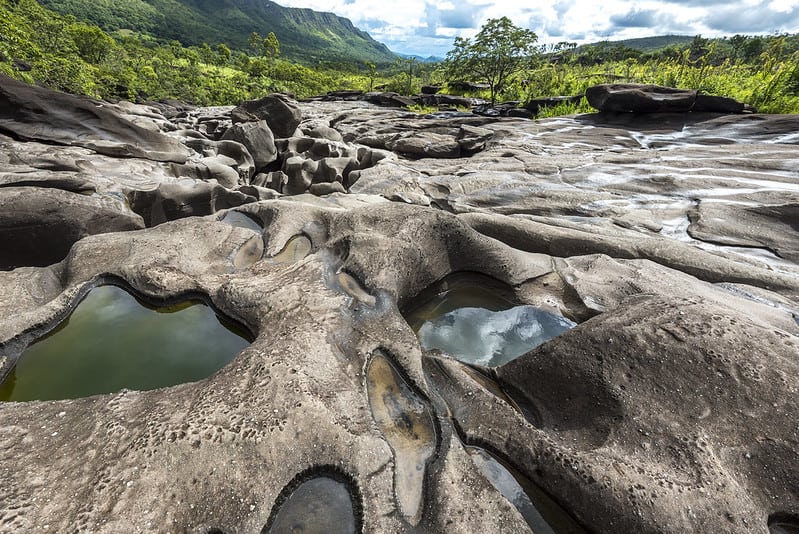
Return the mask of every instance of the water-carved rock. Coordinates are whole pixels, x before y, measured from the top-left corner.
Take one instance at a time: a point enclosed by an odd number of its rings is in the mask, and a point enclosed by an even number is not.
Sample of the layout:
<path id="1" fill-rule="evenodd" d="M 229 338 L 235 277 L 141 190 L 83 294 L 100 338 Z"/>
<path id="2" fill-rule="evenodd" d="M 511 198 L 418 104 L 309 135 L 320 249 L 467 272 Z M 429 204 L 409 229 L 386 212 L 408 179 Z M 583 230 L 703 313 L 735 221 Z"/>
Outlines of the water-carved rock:
<path id="1" fill-rule="evenodd" d="M 390 444 L 394 452 L 394 488 L 399 510 L 405 519 L 413 525 L 418 524 L 422 515 L 424 503 L 424 488 L 427 463 L 435 453 L 437 439 L 432 412 L 423 399 L 419 397 L 400 375 L 386 356 L 376 352 L 372 357 L 367 369 L 367 386 L 371 410 L 376 423 Z"/>

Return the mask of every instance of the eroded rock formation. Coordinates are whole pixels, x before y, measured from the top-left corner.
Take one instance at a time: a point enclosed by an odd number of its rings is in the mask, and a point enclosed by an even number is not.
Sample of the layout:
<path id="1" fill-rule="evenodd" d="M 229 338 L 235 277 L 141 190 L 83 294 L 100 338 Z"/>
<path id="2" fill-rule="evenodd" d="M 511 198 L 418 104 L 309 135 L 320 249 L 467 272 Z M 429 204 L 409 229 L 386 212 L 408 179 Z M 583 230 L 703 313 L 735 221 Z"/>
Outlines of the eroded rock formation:
<path id="1" fill-rule="evenodd" d="M 218 372 L 204 380 L 151 391 L 126 391 L 80 399 L 0 404 L 0 530 L 11 532 L 273 532 L 298 522 L 311 529 L 335 510 L 346 532 L 526 532 L 538 521 L 529 506 L 508 496 L 500 476 L 515 479 L 535 506 L 544 498 L 568 519 L 543 518 L 558 532 L 780 532 L 799 525 L 799 321 L 796 118 L 749 115 L 731 118 L 699 113 L 568 117 L 536 122 L 448 113 L 422 117 L 353 102 L 293 104 L 280 97 L 271 102 L 303 113 L 279 134 L 261 105 L 231 116 L 231 108 L 166 111 L 150 106 L 118 105 L 115 120 L 147 124 L 186 160 L 172 163 L 137 157 L 136 143 L 123 160 L 92 144 L 72 142 L 78 127 L 64 126 L 64 142 L 48 146 L 25 134 L 27 117 L 5 118 L 0 155 L 0 243 L 0 376 L 6 376 L 30 344 L 60 323 L 92 287 L 114 278 L 154 302 L 202 294 L 223 314 L 250 329 L 255 341 Z M 490 368 L 466 364 L 441 351 L 424 351 L 405 316 L 429 289 L 455 273 L 489 277 L 508 303 L 535 306 L 577 322 L 577 326 L 508 363 Z"/>

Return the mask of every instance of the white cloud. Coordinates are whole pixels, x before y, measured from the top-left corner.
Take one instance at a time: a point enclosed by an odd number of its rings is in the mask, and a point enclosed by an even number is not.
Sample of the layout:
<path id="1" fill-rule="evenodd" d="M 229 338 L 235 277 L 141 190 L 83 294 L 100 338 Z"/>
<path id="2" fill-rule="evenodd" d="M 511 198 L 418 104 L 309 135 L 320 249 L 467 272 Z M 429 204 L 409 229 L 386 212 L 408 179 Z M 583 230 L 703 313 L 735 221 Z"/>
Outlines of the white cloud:
<path id="1" fill-rule="evenodd" d="M 350 19 L 355 26 L 365 30 L 397 52 L 427 56 L 444 56 L 457 36 L 472 37 L 489 18 L 506 16 L 519 26 L 531 29 L 537 34 L 541 43 L 552 43 L 560 41 L 593 42 L 605 39 L 622 39 L 674 33 L 690 35 L 699 34 L 708 37 L 744 33 L 799 32 L 799 0 L 642 0 L 631 2 L 620 0 L 558 0 L 540 3 L 533 7 L 520 7 L 517 0 L 469 0 L 462 2 L 446 0 L 405 0 L 400 4 L 377 0 L 279 0 L 280 4 L 289 7 L 305 7 L 320 11 L 328 11 Z"/>

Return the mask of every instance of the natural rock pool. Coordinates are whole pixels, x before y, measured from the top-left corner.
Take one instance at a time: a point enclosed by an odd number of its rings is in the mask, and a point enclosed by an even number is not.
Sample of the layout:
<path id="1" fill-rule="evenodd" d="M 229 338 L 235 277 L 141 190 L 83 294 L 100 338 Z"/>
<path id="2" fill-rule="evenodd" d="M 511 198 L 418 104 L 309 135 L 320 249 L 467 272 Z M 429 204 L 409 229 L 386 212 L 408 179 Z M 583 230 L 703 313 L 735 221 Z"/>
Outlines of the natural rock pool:
<path id="1" fill-rule="evenodd" d="M 486 450 L 478 447 L 469 446 L 467 450 L 472 460 L 483 474 L 519 511 L 535 534 L 582 534 L 586 531 L 578 525 L 561 507 L 523 475 L 508 467 Z"/>
<path id="2" fill-rule="evenodd" d="M 359 531 L 354 506 L 347 486 L 343 483 L 327 477 L 317 477 L 298 485 L 276 511 L 270 524 L 262 530 L 262 534 L 292 534 L 296 533 L 313 534 L 354 534 Z"/>
<path id="3" fill-rule="evenodd" d="M 495 367 L 509 362 L 554 337 L 576 326 L 574 322 L 560 315 L 530 305 L 514 306 L 508 288 L 503 288 L 500 283 L 478 275 L 459 274 L 447 282 L 421 305 L 406 314 L 406 319 L 416 332 L 422 346 L 426 350 L 440 350 L 466 363 Z"/>
<path id="4" fill-rule="evenodd" d="M 242 330 L 219 318 L 212 308 L 197 300 L 189 300 L 173 306 L 156 308 L 145 305 L 125 290 L 112 284 L 92 289 L 67 319 L 52 332 L 27 348 L 0 387 L 0 401 L 48 400 L 76 398 L 128 389 L 149 390 L 202 379 L 214 373 L 235 357 L 249 342 Z"/>

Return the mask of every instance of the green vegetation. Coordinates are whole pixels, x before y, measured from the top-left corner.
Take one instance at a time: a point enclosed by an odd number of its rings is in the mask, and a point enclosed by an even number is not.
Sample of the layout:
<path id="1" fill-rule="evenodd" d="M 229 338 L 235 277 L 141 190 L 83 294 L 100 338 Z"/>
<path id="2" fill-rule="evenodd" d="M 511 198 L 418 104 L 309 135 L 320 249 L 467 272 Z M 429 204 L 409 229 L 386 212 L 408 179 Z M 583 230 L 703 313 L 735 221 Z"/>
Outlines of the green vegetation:
<path id="1" fill-rule="evenodd" d="M 573 43 L 563 42 L 544 50 L 541 56 L 523 54 L 529 67 L 516 70 L 507 80 L 498 95 L 500 100 L 525 102 L 538 97 L 582 94 L 589 86 L 601 83 L 642 83 L 697 90 L 710 95 L 728 96 L 756 107 L 759 111 L 767 113 L 799 113 L 799 35 L 737 36 L 711 40 L 697 36 L 689 38 L 674 36 L 611 43 L 606 42 L 578 47 Z M 562 104 L 543 113 L 548 115 L 591 111 L 584 101 L 579 104 Z M 492 98 L 491 90 L 469 96 Z M 450 80 L 458 79 L 456 74 L 448 71 Z M 642 48 L 634 48 L 623 43 L 633 44 Z M 485 74 L 480 81 L 489 81 Z M 460 48 L 456 39 L 455 49 Z"/>
<path id="2" fill-rule="evenodd" d="M 253 32 L 274 33 L 281 46 L 281 51 L 286 58 L 307 65 L 330 61 L 370 61 L 377 64 L 389 64 L 397 58 L 382 44 L 375 41 L 367 34 L 353 27 L 349 20 L 327 13 L 320 13 L 305 9 L 286 8 L 266 0 L 39 0 L 42 5 L 63 15 L 72 15 L 78 19 L 98 26 L 106 32 L 125 30 L 148 35 L 165 41 L 176 40 L 188 46 L 199 46 L 206 42 L 213 48 L 222 42 L 234 50 L 247 51 L 249 44 L 248 39 Z"/>
<path id="3" fill-rule="evenodd" d="M 610 82 L 652 83 L 732 97 L 770 113 L 799 113 L 799 35 L 741 36 L 713 40 L 666 37 L 639 43 L 646 51 L 618 42 L 580 46 L 563 42 L 545 49 L 534 46 L 535 35 L 496 18 L 472 40 L 457 40 L 448 60 L 440 64 L 423 63 L 413 58 L 397 58 L 390 64 L 353 60 L 294 62 L 286 55 L 287 47 L 276 32 L 236 34 L 230 31 L 231 42 L 203 42 L 188 47 L 177 40 L 161 40 L 147 32 L 147 4 L 124 1 L 117 12 L 102 1 L 95 2 L 97 16 L 144 13 L 141 26 L 107 32 L 74 16 L 57 14 L 33 0 L 0 0 L 0 73 L 56 89 L 100 98 L 140 100 L 177 99 L 201 105 L 233 104 L 274 91 L 289 92 L 300 98 L 341 90 L 381 90 L 407 94 L 418 93 L 424 84 L 440 84 L 460 80 L 487 82 L 487 89 L 466 95 L 480 98 L 525 102 L 538 97 L 581 94 L 588 86 Z M 591 111 L 585 103 L 565 104 L 541 112 L 547 115 Z"/>
<path id="4" fill-rule="evenodd" d="M 506 16 L 498 19 L 489 19 L 473 39 L 456 38 L 452 49 L 447 55 L 445 66 L 447 75 L 452 78 L 464 78 L 471 79 L 476 77 L 487 82 L 489 86 L 490 100 L 494 104 L 497 93 L 502 91 L 512 76 L 522 70 L 526 64 L 533 62 L 539 51 L 535 45 L 537 38 L 535 32 L 517 27 Z"/>
<path id="5" fill-rule="evenodd" d="M 96 26 L 79 21 L 72 15 L 62 16 L 41 6 L 34 0 L 0 0 L 0 72 L 22 80 L 73 93 L 102 98 L 149 99 L 178 99 L 202 105 L 229 104 L 275 91 L 291 92 L 302 98 L 339 89 L 368 90 L 371 85 L 386 83 L 399 71 L 399 67 L 384 68 L 379 76 L 373 63 L 321 63 L 312 68 L 282 58 L 283 44 L 271 31 L 265 38 L 253 33 L 246 36 L 252 49 L 247 52 L 233 49 L 224 43 L 185 47 L 176 40 L 160 41 L 145 33 L 122 29 L 108 34 Z"/>

